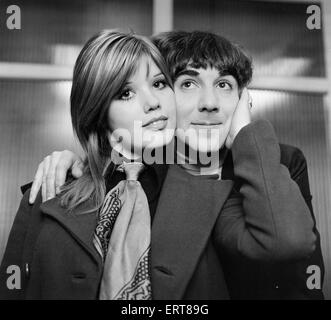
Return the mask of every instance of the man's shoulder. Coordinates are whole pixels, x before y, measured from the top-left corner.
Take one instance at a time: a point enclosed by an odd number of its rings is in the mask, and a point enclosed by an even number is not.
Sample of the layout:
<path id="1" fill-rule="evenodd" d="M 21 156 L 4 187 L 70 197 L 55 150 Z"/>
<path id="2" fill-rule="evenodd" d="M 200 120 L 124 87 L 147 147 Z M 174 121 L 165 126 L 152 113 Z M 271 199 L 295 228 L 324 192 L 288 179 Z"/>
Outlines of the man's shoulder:
<path id="1" fill-rule="evenodd" d="M 32 212 L 34 208 L 40 200 L 38 196 L 37 198 L 34 205 L 29 203 L 29 198 L 31 189 L 29 188 L 24 189 L 26 190 L 21 189 L 22 193 L 23 191 L 23 196 L 20 203 L 19 208 L 17 212 L 14 220 L 13 227 L 14 228 L 17 223 L 21 226 L 25 225 L 26 227 L 29 223 L 30 217 L 32 216 L 31 212 Z"/>
<path id="2" fill-rule="evenodd" d="M 307 174 L 307 162 L 305 157 L 302 151 L 297 147 L 290 145 L 284 144 L 280 144 L 281 161 L 281 165 L 282 164 L 287 167 L 291 175 L 292 179 L 296 179 L 303 174 Z"/>
<path id="3" fill-rule="evenodd" d="M 281 163 L 287 166 L 291 165 L 294 162 L 306 162 L 305 156 L 304 155 L 302 151 L 298 147 L 291 145 L 279 143 L 280 148 L 281 158 Z"/>

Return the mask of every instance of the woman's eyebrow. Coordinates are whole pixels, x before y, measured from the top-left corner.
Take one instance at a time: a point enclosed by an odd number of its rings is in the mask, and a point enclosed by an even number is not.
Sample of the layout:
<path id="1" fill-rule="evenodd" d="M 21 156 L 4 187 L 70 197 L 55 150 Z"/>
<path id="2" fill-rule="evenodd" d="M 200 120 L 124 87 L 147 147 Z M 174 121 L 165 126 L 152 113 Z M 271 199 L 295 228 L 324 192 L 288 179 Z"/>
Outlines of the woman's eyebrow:
<path id="1" fill-rule="evenodd" d="M 163 73 L 161 72 L 158 73 L 152 76 L 154 78 L 159 76 L 163 76 Z"/>

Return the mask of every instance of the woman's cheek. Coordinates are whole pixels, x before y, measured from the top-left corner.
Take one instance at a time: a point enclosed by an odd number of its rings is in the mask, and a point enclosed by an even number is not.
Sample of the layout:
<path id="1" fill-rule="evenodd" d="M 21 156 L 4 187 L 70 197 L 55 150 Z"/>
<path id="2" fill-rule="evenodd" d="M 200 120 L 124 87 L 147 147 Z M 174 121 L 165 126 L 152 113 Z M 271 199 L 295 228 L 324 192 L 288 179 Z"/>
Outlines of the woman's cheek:
<path id="1" fill-rule="evenodd" d="M 184 123 L 188 122 L 189 118 L 187 112 L 185 112 L 184 108 L 177 108 L 177 127 L 185 129 L 185 127 L 188 126 Z"/>

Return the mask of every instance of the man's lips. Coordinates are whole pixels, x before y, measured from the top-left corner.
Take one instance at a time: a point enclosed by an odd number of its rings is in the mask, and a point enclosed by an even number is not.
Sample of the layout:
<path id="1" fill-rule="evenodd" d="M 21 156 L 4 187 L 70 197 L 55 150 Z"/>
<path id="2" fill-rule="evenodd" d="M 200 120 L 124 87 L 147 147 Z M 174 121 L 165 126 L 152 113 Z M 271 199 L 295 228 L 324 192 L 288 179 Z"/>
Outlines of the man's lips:
<path id="1" fill-rule="evenodd" d="M 161 130 L 166 127 L 167 123 L 168 117 L 161 115 L 163 116 L 153 118 L 142 125 L 142 127 L 146 127 L 156 129 Z"/>
<path id="2" fill-rule="evenodd" d="M 190 123 L 195 126 L 208 127 L 213 127 L 224 124 L 220 121 L 214 121 L 198 120 L 200 121 L 195 121 Z"/>

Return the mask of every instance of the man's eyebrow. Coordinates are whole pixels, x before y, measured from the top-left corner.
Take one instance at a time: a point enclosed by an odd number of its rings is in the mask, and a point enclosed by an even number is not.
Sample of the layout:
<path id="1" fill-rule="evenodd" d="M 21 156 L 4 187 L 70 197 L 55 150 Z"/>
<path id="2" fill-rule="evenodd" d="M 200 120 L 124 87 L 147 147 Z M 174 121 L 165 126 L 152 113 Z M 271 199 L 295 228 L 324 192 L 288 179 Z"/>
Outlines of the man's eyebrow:
<path id="1" fill-rule="evenodd" d="M 223 70 L 219 71 L 219 77 L 233 76 L 229 73 L 231 72 L 225 71 L 221 71 Z"/>
<path id="2" fill-rule="evenodd" d="M 184 75 L 192 76 L 194 77 L 199 76 L 200 73 L 198 71 L 190 69 L 185 69 L 181 71 L 176 75 L 176 79 L 181 76 Z"/>

